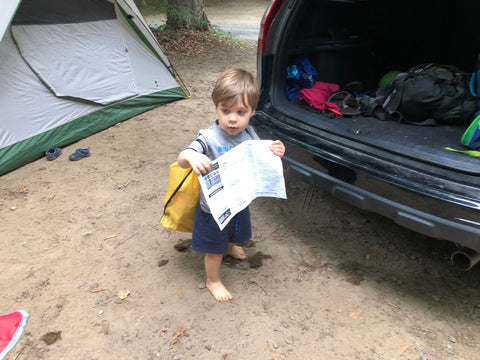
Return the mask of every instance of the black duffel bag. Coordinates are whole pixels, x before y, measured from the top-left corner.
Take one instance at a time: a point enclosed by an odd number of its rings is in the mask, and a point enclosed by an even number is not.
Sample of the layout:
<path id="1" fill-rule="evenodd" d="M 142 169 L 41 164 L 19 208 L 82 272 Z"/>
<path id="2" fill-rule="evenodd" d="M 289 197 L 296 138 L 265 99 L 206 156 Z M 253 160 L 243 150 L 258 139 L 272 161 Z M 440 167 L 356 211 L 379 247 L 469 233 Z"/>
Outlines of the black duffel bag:
<path id="1" fill-rule="evenodd" d="M 470 122 L 474 113 L 478 109 L 477 100 L 470 92 L 468 86 L 469 76 L 454 66 L 431 64 L 426 64 L 417 66 L 397 75 L 392 82 L 377 90 L 376 98 L 363 99 L 362 103 L 365 107 L 364 111 L 383 119 L 393 119 L 404 122 L 420 125 L 451 124 L 465 124 Z"/>

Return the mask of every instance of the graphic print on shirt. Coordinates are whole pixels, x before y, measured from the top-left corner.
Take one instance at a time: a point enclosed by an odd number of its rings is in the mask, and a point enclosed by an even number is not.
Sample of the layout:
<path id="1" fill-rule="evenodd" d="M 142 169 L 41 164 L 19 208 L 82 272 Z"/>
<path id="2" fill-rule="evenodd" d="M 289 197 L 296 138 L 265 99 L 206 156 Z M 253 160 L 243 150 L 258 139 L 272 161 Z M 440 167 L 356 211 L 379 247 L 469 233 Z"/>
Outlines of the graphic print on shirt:
<path id="1" fill-rule="evenodd" d="M 218 146 L 217 149 L 218 153 L 222 154 L 227 152 L 234 148 L 236 146 L 234 145 L 230 145 L 228 146 Z"/>

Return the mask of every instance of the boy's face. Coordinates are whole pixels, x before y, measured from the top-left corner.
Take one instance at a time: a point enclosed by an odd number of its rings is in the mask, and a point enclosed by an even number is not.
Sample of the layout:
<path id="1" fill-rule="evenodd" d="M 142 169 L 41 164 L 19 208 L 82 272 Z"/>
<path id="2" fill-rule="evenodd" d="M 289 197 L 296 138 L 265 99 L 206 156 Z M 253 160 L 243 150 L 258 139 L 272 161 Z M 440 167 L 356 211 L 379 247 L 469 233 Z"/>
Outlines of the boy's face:
<path id="1" fill-rule="evenodd" d="M 247 101 L 242 101 L 242 99 L 238 99 L 233 105 L 229 106 L 221 102 L 217 105 L 216 110 L 218 116 L 219 124 L 220 128 L 226 132 L 231 135 L 237 135 L 248 127 L 250 118 L 254 115 L 255 112 L 248 103 Z"/>

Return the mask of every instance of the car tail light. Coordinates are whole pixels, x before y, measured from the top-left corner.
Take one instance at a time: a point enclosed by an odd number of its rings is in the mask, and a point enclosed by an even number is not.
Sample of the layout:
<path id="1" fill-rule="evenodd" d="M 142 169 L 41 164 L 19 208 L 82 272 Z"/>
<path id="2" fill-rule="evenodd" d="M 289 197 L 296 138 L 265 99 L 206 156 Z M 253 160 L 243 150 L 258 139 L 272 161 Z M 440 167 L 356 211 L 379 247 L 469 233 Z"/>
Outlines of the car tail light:
<path id="1" fill-rule="evenodd" d="M 272 0 L 268 6 L 263 16 L 260 27 L 257 50 L 258 53 L 263 55 L 265 51 L 265 47 L 269 32 L 273 22 L 286 1 L 287 0 Z"/>

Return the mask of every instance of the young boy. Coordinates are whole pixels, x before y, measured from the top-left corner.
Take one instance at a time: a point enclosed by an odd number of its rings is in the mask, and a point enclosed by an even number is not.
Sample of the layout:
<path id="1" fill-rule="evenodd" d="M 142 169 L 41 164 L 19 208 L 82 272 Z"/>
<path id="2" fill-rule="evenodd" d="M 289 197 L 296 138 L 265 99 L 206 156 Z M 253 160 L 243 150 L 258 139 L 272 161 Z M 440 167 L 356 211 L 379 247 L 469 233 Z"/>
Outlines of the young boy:
<path id="1" fill-rule="evenodd" d="M 259 99 L 259 90 L 256 80 L 249 72 L 239 69 L 232 69 L 224 72 L 217 81 L 212 92 L 212 97 L 218 117 L 214 124 L 208 129 L 200 130 L 195 141 L 179 154 L 177 161 L 182 168 L 191 167 L 197 175 L 209 173 L 212 161 L 239 144 L 247 140 L 259 140 L 258 136 L 249 124 L 250 118 L 254 115 Z M 210 212 L 203 193 L 202 193 L 194 224 L 192 243 L 192 248 L 196 251 L 205 253 L 206 286 L 216 300 L 221 302 L 230 301 L 233 297 L 220 280 L 220 267 L 224 253 L 241 260 L 246 258 L 243 248 L 235 244 L 247 242 L 251 237 L 251 227 L 250 216 L 248 207 L 233 217 L 221 232 Z M 281 141 L 277 140 L 271 144 L 271 151 L 278 156 L 283 157 L 285 148 Z"/>

